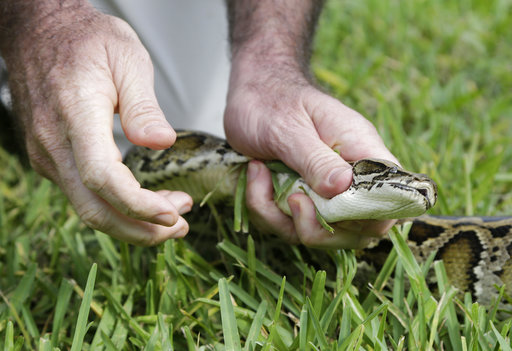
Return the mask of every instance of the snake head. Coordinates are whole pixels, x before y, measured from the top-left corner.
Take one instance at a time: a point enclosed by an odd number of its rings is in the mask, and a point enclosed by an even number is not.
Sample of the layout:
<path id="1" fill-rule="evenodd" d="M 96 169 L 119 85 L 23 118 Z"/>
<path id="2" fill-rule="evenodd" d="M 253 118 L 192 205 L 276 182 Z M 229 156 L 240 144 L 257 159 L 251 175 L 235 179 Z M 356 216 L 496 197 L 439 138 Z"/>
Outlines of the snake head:
<path id="1" fill-rule="evenodd" d="M 353 163 L 353 186 L 358 187 L 370 187 L 374 189 L 383 188 L 387 188 L 394 191 L 398 196 L 403 198 L 403 201 L 421 202 L 425 211 L 433 207 L 437 199 L 437 184 L 425 174 L 415 173 L 407 171 L 390 161 L 379 159 L 363 159 Z"/>

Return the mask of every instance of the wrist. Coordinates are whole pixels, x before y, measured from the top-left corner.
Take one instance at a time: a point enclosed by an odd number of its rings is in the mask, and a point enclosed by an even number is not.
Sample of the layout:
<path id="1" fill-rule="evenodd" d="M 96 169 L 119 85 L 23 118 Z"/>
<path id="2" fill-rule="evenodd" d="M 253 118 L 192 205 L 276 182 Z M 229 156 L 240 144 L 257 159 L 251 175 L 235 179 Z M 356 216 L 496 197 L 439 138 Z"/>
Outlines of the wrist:
<path id="1" fill-rule="evenodd" d="M 232 62 L 230 75 L 228 99 L 241 88 L 244 92 L 247 89 L 259 91 L 263 89 L 267 90 L 271 89 L 275 86 L 285 84 L 291 88 L 298 86 L 312 85 L 313 79 L 308 66 L 303 65 L 294 58 L 285 54 L 262 55 L 254 54 L 251 50 L 238 52 L 236 56 L 232 58 Z"/>
<path id="2" fill-rule="evenodd" d="M 323 2 L 322 0 L 285 0 L 278 2 L 270 0 L 227 0 L 231 47 L 233 63 L 246 62 L 256 65 L 283 65 L 289 68 L 295 67 L 304 74 L 309 73 L 309 62 L 311 54 L 311 47 L 314 30 Z"/>
<path id="3" fill-rule="evenodd" d="M 290 39 L 284 38 L 283 35 L 275 32 L 271 29 L 267 29 L 261 33 L 256 35 L 249 39 L 236 45 L 232 45 L 232 55 L 231 59 L 232 65 L 232 72 L 240 71 L 244 74 L 251 72 L 261 74 L 277 72 L 285 73 L 294 73 L 304 76 L 309 76 L 309 55 L 305 55 L 301 47 Z"/>

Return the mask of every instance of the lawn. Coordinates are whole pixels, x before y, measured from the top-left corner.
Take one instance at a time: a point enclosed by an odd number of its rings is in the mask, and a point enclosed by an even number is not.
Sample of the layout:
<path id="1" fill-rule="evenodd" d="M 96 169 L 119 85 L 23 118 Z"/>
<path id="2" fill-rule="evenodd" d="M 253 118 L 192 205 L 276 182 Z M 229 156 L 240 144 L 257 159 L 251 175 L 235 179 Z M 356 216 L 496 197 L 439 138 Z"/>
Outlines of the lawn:
<path id="1" fill-rule="evenodd" d="M 377 278 L 356 277 L 356 258 L 352 251 L 320 252 L 282 245 L 279 252 L 258 235 L 233 234 L 230 217 L 223 208 L 214 208 L 193 218 L 191 240 L 169 241 L 156 248 L 138 248 L 121 243 L 83 226 L 57 187 L 22 166 L 18 158 L 0 149 L 0 346 L 7 350 L 240 350 L 510 350 L 512 320 L 510 314 L 499 310 L 497 304 L 482 306 L 449 286 L 440 261 L 419 267 L 402 239 L 408 228 L 400 228 L 389 233 L 395 247 Z M 512 0 L 428 0 L 350 0 L 342 1 L 328 1 L 319 26 L 312 66 L 320 85 L 373 122 L 392 151 L 407 169 L 428 174 L 439 184 L 440 199 L 431 214 L 456 215 L 512 215 Z M 424 277 L 429 267 L 436 272 L 439 294 L 433 294 Z"/>

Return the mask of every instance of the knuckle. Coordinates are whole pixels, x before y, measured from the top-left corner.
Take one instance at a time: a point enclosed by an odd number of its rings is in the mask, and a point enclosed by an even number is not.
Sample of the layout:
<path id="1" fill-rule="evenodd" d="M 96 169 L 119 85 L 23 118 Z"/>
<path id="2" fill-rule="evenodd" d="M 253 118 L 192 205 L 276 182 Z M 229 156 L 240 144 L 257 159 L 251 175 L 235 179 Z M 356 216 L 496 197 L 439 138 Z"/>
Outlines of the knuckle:
<path id="1" fill-rule="evenodd" d="M 290 128 L 290 121 L 287 120 L 282 118 L 276 118 L 273 123 L 271 123 L 267 125 L 267 130 L 264 132 L 268 133 L 270 142 L 271 141 L 276 141 L 280 143 L 283 143 L 281 142 L 280 142 L 286 134 L 283 134 L 283 130 Z"/>
<path id="2" fill-rule="evenodd" d="M 171 228 L 163 227 L 156 225 L 152 225 L 153 230 L 148 231 L 139 237 L 138 237 L 136 242 L 134 244 L 138 246 L 146 247 L 150 247 L 158 245 L 167 240 L 171 238 L 176 238 L 183 237 L 188 231 L 188 224 L 182 220 Z"/>
<path id="3" fill-rule="evenodd" d="M 385 221 L 378 224 L 373 236 L 379 239 L 381 239 L 387 236 L 387 234 L 395 224 L 398 221 L 394 220 L 387 220 L 389 221 Z"/>
<path id="4" fill-rule="evenodd" d="M 123 64 L 128 68 L 134 69 L 138 70 L 135 72 L 142 72 L 150 74 L 153 74 L 154 68 L 151 58 L 148 52 L 142 44 L 134 37 L 127 45 L 126 51 L 130 53 L 123 60 Z"/>
<path id="5" fill-rule="evenodd" d="M 29 163 L 35 172 L 44 177 L 49 179 L 53 179 L 52 178 L 49 171 L 48 173 L 47 167 L 47 163 L 38 155 L 37 156 L 29 154 Z"/>
<path id="6" fill-rule="evenodd" d="M 55 118 L 50 117 L 46 116 L 34 116 L 32 125 L 28 133 L 28 139 L 26 137 L 27 147 L 38 153 L 40 149 L 49 149 L 56 148 L 58 144 L 62 142 L 59 134 L 55 127 Z"/>
<path id="7" fill-rule="evenodd" d="M 35 145 L 32 143 L 28 143 L 26 144 L 27 156 L 28 156 L 30 165 L 36 172 L 41 173 L 41 172 L 45 167 L 46 162 L 45 158 L 42 154 L 40 148 Z"/>
<path id="8" fill-rule="evenodd" d="M 316 151 L 312 151 L 308 156 L 305 161 L 305 173 L 304 175 L 310 183 L 314 186 L 324 181 L 324 179 L 319 179 L 319 177 L 314 175 L 327 176 L 327 172 L 332 168 L 332 158 L 326 155 L 321 154 Z"/>
<path id="9" fill-rule="evenodd" d="M 118 30 L 124 32 L 128 35 L 135 35 L 135 33 L 131 27 L 127 22 L 120 18 L 115 16 L 107 15 L 106 17 L 110 23 L 111 26 L 118 28 Z"/>
<path id="10" fill-rule="evenodd" d="M 29 154 L 29 163 L 30 165 L 34 170 L 36 172 L 40 175 L 46 178 L 51 179 L 52 179 L 51 175 L 48 169 L 48 162 L 42 157 L 38 154 L 37 155 L 31 154 Z"/>
<path id="11" fill-rule="evenodd" d="M 294 148 L 296 142 L 290 138 L 296 134 L 292 133 L 283 133 L 283 131 L 290 129 L 290 121 L 282 118 L 276 118 L 274 122 L 268 124 L 262 134 L 264 136 L 266 136 L 265 143 L 262 143 L 262 147 L 269 149 L 268 153 L 273 157 L 282 158 L 282 155 L 287 155 L 295 151 Z"/>
<path id="12" fill-rule="evenodd" d="M 38 142 L 41 143 L 45 141 L 48 137 L 49 131 L 46 125 L 43 120 L 39 119 L 37 119 L 33 124 L 31 129 L 30 132 L 32 138 L 30 139 L 34 139 Z"/>
<path id="13" fill-rule="evenodd" d="M 88 189 L 96 193 L 100 193 L 104 190 L 108 183 L 109 176 L 108 175 L 108 165 L 101 163 L 93 163 L 89 162 L 80 170 L 80 174 L 82 182 Z"/>
<path id="14" fill-rule="evenodd" d="M 247 194 L 246 199 L 246 204 L 248 209 L 253 213 L 257 214 L 261 216 L 263 214 L 261 210 L 261 209 L 265 208 L 265 205 L 268 205 L 265 200 L 261 198 L 260 194 L 254 193 L 250 193 L 252 194 Z"/>
<path id="15" fill-rule="evenodd" d="M 162 241 L 163 240 L 158 240 L 156 236 L 148 233 L 144 235 L 142 235 L 135 243 L 134 241 L 134 245 L 142 247 L 152 247 L 157 245 L 161 243 Z"/>
<path id="16" fill-rule="evenodd" d="M 127 217 L 139 220 L 147 220 L 147 215 L 146 215 L 148 207 L 148 206 L 144 205 L 144 203 L 136 201 L 134 201 L 130 203 L 123 203 L 121 211 Z"/>
<path id="17" fill-rule="evenodd" d="M 382 228 L 377 230 L 373 234 L 375 235 L 371 235 L 374 237 L 379 239 L 383 238 L 387 235 L 388 231 L 386 228 Z"/>
<path id="18" fill-rule="evenodd" d="M 133 203 L 131 206 L 128 206 L 122 211 L 124 215 L 125 215 L 128 217 L 137 219 L 141 219 L 140 216 L 136 215 L 138 214 L 138 209 L 134 207 Z"/>
<path id="19" fill-rule="evenodd" d="M 101 206 L 97 206 L 89 204 L 87 204 L 82 207 L 77 209 L 77 211 L 82 221 L 89 227 L 93 229 L 100 230 L 104 232 L 109 232 L 110 226 L 108 225 L 109 221 L 109 216 L 104 210 Z"/>
<path id="20" fill-rule="evenodd" d="M 105 18 L 107 18 L 109 24 L 117 38 L 118 42 L 127 45 L 132 45 L 136 44 L 139 49 L 137 51 L 140 55 L 140 57 L 150 61 L 150 57 L 149 54 L 141 44 L 137 34 L 135 30 L 124 20 L 118 17 L 109 15 Z"/>
<path id="21" fill-rule="evenodd" d="M 301 243 L 295 232 L 292 228 L 291 230 L 285 231 L 283 230 L 279 233 L 278 233 L 281 238 L 286 242 L 291 245 L 297 245 L 301 244 Z"/>
<path id="22" fill-rule="evenodd" d="M 33 140 L 26 142 L 26 150 L 30 166 L 39 174 L 56 182 L 59 178 L 59 169 L 57 160 L 60 159 L 65 151 L 65 147 L 54 142 L 52 143 L 48 140 L 42 143 L 38 140 L 31 138 Z"/>
<path id="23" fill-rule="evenodd" d="M 137 101 L 131 102 L 121 111 L 120 111 L 124 118 L 130 123 L 136 120 L 143 119 L 143 122 L 147 123 L 149 119 L 153 120 L 157 119 L 159 121 L 163 120 L 163 115 L 161 109 L 150 99 L 138 99 Z"/>
<path id="24" fill-rule="evenodd" d="M 309 247 L 314 247 L 319 245 L 318 240 L 316 236 L 310 233 L 305 235 L 300 236 L 299 235 L 300 241 L 304 246 Z"/>
<path id="25" fill-rule="evenodd" d="M 363 237 L 358 238 L 358 240 L 348 249 L 360 250 L 365 249 L 370 244 L 371 238 L 365 237 L 361 236 Z"/>
<path id="26" fill-rule="evenodd" d="M 139 62 L 140 63 L 146 65 L 148 66 L 146 67 L 153 69 L 153 66 L 151 58 L 148 51 L 141 45 L 140 49 L 137 52 L 137 58 Z"/>

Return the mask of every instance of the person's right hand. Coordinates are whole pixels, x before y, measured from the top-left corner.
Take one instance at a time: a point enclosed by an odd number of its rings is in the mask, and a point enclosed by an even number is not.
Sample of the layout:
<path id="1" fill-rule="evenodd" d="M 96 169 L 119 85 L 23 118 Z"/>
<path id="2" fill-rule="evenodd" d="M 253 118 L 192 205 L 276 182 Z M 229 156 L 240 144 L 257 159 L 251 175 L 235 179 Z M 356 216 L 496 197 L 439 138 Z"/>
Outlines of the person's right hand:
<path id="1" fill-rule="evenodd" d="M 127 167 L 122 164 L 122 156 L 114 142 L 112 131 L 114 111 L 119 112 L 123 129 L 129 140 L 135 144 L 157 149 L 169 148 L 175 141 L 175 132 L 167 122 L 156 100 L 153 85 L 153 68 L 148 54 L 131 28 L 120 19 L 102 14 L 81 1 L 79 5 L 50 10 L 37 16 L 32 12 L 25 21 L 16 21 L 20 26 L 15 38 L 1 38 L 1 49 L 9 71 L 15 113 L 22 123 L 30 162 L 36 171 L 55 182 L 69 199 L 83 221 L 88 225 L 122 240 L 139 245 L 154 245 L 171 238 L 182 237 L 188 232 L 188 224 L 180 215 L 190 210 L 193 201 L 186 193 L 169 191 L 152 192 L 141 188 Z"/>

